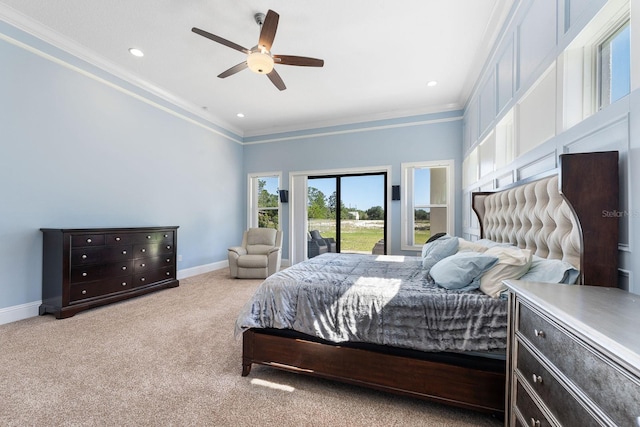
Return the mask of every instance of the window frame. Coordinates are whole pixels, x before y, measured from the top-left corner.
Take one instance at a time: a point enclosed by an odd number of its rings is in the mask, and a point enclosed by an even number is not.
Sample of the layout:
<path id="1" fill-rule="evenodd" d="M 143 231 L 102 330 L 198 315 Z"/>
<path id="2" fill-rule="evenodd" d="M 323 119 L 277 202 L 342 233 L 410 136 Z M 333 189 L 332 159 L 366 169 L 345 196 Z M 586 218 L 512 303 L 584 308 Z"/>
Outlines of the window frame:
<path id="1" fill-rule="evenodd" d="M 603 73 L 603 62 L 604 58 L 602 54 L 603 46 L 613 41 L 620 33 L 627 28 L 630 30 L 630 17 L 626 15 L 614 22 L 602 36 L 593 45 L 595 61 L 593 65 L 595 68 L 595 111 L 599 111 L 616 102 L 611 100 L 611 77 L 605 82 Z M 603 95 L 605 92 L 605 83 L 608 87 L 607 88 L 608 97 L 605 101 Z M 611 51 L 607 57 L 610 61 Z M 629 95 L 630 91 L 630 86 L 629 90 L 625 96 Z M 630 50 L 629 55 L 632 55 Z"/>
<path id="2" fill-rule="evenodd" d="M 429 207 L 447 207 L 447 221 L 446 232 L 451 235 L 454 235 L 455 225 L 455 194 L 454 190 L 455 164 L 454 160 L 439 160 L 437 161 L 407 162 L 401 164 L 401 186 L 402 190 L 401 203 L 401 250 L 408 251 L 421 251 L 424 242 L 417 243 L 413 241 L 414 237 L 414 212 L 417 207 L 422 207 L 423 205 L 417 206 L 413 198 L 414 188 L 414 171 L 417 169 L 432 168 L 446 168 L 446 187 L 447 203 L 443 204 L 430 204 Z"/>
<path id="3" fill-rule="evenodd" d="M 248 197 L 247 204 L 247 228 L 255 228 L 259 227 L 259 212 L 262 210 L 278 210 L 278 225 L 277 230 L 282 230 L 282 203 L 278 194 L 278 207 L 259 208 L 258 203 L 259 197 L 258 193 L 259 187 L 259 180 L 263 178 L 272 178 L 277 177 L 278 181 L 277 191 L 282 188 L 282 171 L 276 172 L 248 173 L 247 186 L 248 184 L 247 193 Z"/>

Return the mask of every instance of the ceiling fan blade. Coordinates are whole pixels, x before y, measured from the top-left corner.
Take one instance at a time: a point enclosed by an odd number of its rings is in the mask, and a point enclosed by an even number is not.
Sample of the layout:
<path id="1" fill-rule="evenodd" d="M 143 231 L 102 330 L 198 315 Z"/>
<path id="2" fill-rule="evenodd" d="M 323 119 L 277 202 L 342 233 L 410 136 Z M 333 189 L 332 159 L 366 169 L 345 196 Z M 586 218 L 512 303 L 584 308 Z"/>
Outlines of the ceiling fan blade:
<path id="1" fill-rule="evenodd" d="M 237 73 L 247 68 L 249 66 L 248 65 L 246 61 L 243 62 L 238 64 L 230 68 L 217 76 L 217 77 L 221 78 L 225 78 Z"/>
<path id="2" fill-rule="evenodd" d="M 273 55 L 273 57 L 276 62 L 277 63 L 285 65 L 303 66 L 318 67 L 323 67 L 325 61 L 321 59 L 297 56 L 281 55 Z"/>
<path id="3" fill-rule="evenodd" d="M 275 69 L 274 69 L 269 73 L 267 75 L 273 84 L 281 91 L 286 89 L 286 87 L 282 79 Z"/>
<path id="4" fill-rule="evenodd" d="M 250 50 L 230 41 L 195 27 L 193 27 L 191 32 L 193 32 L 214 41 L 236 50 L 237 50 L 246 54 L 250 54 Z"/>
<path id="5" fill-rule="evenodd" d="M 273 43 L 276 34 L 279 18 L 278 14 L 272 10 L 268 10 L 267 14 L 263 23 L 262 28 L 260 34 L 258 46 L 263 46 L 269 51 L 271 51 L 271 47 Z"/>

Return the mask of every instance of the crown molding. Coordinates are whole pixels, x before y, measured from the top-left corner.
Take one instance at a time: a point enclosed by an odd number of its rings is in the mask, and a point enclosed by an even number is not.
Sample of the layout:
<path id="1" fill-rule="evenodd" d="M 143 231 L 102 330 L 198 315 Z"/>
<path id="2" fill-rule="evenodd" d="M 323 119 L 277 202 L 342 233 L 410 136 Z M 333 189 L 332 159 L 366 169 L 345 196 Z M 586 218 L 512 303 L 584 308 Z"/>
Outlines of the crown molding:
<path id="1" fill-rule="evenodd" d="M 19 30 L 40 40 L 50 45 L 135 87 L 199 118 L 213 125 L 242 137 L 242 130 L 223 120 L 207 112 L 200 107 L 152 83 L 98 55 L 93 51 L 34 20 L 28 16 L 0 2 L 0 19 Z M 48 55 L 56 56 L 47 52 L 43 52 Z M 62 58 L 57 58 L 65 62 Z M 92 72 L 85 69 L 86 72 Z"/>

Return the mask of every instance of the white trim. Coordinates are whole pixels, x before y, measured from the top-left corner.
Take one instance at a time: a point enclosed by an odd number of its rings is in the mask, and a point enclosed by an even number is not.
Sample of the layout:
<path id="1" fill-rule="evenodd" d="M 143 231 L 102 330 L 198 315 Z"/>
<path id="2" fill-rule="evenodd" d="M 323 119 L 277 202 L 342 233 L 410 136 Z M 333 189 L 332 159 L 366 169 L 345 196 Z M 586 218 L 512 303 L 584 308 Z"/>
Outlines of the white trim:
<path id="1" fill-rule="evenodd" d="M 278 189 L 282 189 L 282 171 L 276 171 L 274 172 L 269 172 L 249 173 L 247 180 L 247 228 L 258 227 L 257 194 L 258 187 L 254 185 L 254 179 L 262 177 L 278 177 Z M 280 201 L 278 193 L 278 230 L 282 230 L 282 204 Z"/>
<path id="2" fill-rule="evenodd" d="M 404 123 L 393 124 L 373 126 L 368 126 L 355 129 L 339 130 L 332 131 L 330 130 L 322 131 L 322 129 L 314 129 L 316 133 L 306 134 L 302 133 L 298 135 L 282 137 L 277 137 L 256 141 L 248 142 L 244 142 L 243 145 L 250 145 L 275 142 L 311 138 L 354 133 L 365 132 L 389 129 L 416 126 L 439 123 L 443 123 L 462 120 L 464 116 L 455 116 L 455 117 L 426 120 Z"/>
<path id="3" fill-rule="evenodd" d="M 206 273 L 224 268 L 228 268 L 228 260 L 223 260 L 225 261 L 220 261 L 180 270 L 177 271 L 177 278 L 178 280 Z"/>
<path id="4" fill-rule="evenodd" d="M 34 302 L 17 305 L 0 309 L 0 325 L 9 323 L 21 320 L 32 317 L 38 316 L 39 312 L 39 307 L 43 301 L 34 301 Z"/>
<path id="5" fill-rule="evenodd" d="M 455 192 L 454 188 L 455 172 L 455 162 L 453 159 L 445 160 L 417 162 L 405 162 L 401 163 L 401 189 L 402 193 L 401 200 L 401 250 L 406 251 L 420 251 L 422 245 L 408 245 L 409 237 L 409 229 L 414 227 L 409 227 L 409 211 L 413 216 L 413 178 L 408 178 L 408 172 L 412 171 L 416 168 L 424 168 L 445 167 L 447 170 L 447 194 L 448 200 L 446 205 L 448 208 L 447 233 L 451 235 L 455 235 Z"/>

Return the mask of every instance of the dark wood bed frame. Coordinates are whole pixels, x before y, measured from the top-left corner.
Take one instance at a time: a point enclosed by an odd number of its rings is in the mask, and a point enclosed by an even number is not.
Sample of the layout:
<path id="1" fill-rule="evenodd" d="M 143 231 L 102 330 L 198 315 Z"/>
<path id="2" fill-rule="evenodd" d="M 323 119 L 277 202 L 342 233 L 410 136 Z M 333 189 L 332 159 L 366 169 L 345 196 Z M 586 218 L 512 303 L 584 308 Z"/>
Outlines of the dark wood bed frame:
<path id="1" fill-rule="evenodd" d="M 242 376 L 248 376 L 254 363 L 303 374 L 325 378 L 484 412 L 503 417 L 505 404 L 505 360 L 454 353 L 433 353 L 404 350 L 381 346 L 331 343 L 290 331 L 263 329 L 249 329 L 243 333 Z M 617 286 L 618 219 L 603 212 L 618 209 L 618 153 L 614 152 L 562 154 L 558 170 L 560 191 L 574 213 L 581 230 L 581 285 Z"/>

